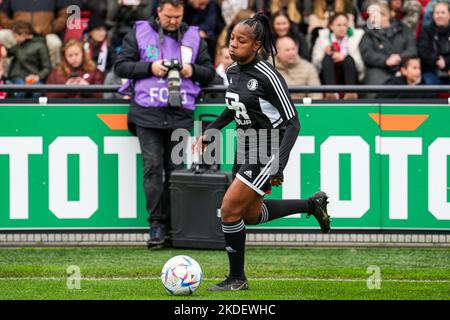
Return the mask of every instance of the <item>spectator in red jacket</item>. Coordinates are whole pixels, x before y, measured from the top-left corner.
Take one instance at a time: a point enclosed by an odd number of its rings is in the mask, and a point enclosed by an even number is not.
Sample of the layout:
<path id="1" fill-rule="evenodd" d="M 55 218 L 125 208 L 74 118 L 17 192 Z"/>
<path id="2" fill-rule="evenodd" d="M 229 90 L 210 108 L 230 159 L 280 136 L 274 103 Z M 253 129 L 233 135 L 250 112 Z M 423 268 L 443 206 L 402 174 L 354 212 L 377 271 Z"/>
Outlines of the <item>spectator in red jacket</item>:
<path id="1" fill-rule="evenodd" d="M 89 54 L 84 50 L 83 45 L 79 40 L 71 39 L 64 44 L 61 54 L 61 62 L 50 74 L 47 79 L 47 84 L 85 85 L 96 84 L 103 84 L 104 80 L 104 74 L 97 69 L 96 65 L 91 59 Z M 102 98 L 102 93 L 73 93 L 55 92 L 53 93 L 47 93 L 46 96 L 52 98 Z"/>

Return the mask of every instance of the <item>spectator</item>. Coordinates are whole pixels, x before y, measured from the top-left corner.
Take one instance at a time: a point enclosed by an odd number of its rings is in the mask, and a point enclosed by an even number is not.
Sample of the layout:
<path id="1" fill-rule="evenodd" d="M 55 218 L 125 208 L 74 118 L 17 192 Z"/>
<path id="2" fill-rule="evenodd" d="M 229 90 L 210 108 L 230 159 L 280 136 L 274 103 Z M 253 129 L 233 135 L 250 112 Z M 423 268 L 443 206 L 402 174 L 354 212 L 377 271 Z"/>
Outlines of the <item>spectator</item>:
<path id="1" fill-rule="evenodd" d="M 415 0 L 391 0 L 389 3 L 391 11 L 391 17 L 396 18 L 401 21 L 410 28 L 415 31 L 419 21 L 422 11 L 422 7 L 419 1 Z"/>
<path id="2" fill-rule="evenodd" d="M 63 46 L 61 54 L 61 63 L 54 69 L 52 71 L 47 79 L 47 84 L 83 85 L 99 84 L 103 84 L 104 80 L 104 74 L 97 69 L 89 54 L 84 50 L 83 45 L 78 39 L 69 39 Z M 76 93 L 54 92 L 52 93 L 47 93 L 46 96 L 50 98 L 101 98 L 103 93 Z"/>
<path id="3" fill-rule="evenodd" d="M 290 20 L 287 12 L 283 11 L 278 11 L 273 14 L 272 19 L 272 27 L 276 38 L 288 36 L 294 39 L 294 41 L 298 44 L 299 52 L 300 57 L 309 61 L 311 60 L 309 47 L 306 38 L 299 30 L 299 26 L 295 24 Z"/>
<path id="4" fill-rule="evenodd" d="M 185 6 L 184 22 L 191 26 L 197 26 L 200 30 L 200 35 L 207 43 L 210 56 L 213 57 L 215 54 L 218 36 L 225 26 L 220 8 L 215 0 L 187 0 Z"/>
<path id="5" fill-rule="evenodd" d="M 6 83 L 6 64 L 7 52 L 6 48 L 2 45 L 0 45 L 0 85 L 2 85 Z M 7 95 L 6 92 L 0 92 L 0 99 L 5 99 Z"/>
<path id="6" fill-rule="evenodd" d="M 134 23 L 139 20 L 147 20 L 154 14 L 154 5 L 155 1 L 151 0 L 107 0 L 107 18 L 106 22 L 111 29 L 111 36 L 112 46 L 119 49 L 122 44 L 122 40 L 129 31 L 133 29 Z"/>
<path id="7" fill-rule="evenodd" d="M 428 27 L 432 24 L 433 20 L 433 9 L 435 4 L 437 0 L 430 0 L 425 6 L 423 14 L 422 27 L 422 29 L 424 29 Z M 446 0 L 442 1 L 445 2 L 445 1 Z"/>
<path id="8" fill-rule="evenodd" d="M 86 31 L 87 35 L 84 43 L 84 47 L 86 51 L 90 54 L 93 60 L 97 64 L 97 68 L 104 73 L 106 73 L 110 71 L 114 62 L 116 55 L 113 48 L 111 47 L 110 42 L 107 31 L 107 26 L 105 22 L 102 18 L 95 16 L 90 18 Z"/>
<path id="9" fill-rule="evenodd" d="M 52 66 L 56 66 L 60 60 L 60 51 L 62 43 L 58 35 L 64 31 L 67 19 L 65 0 L 41 0 L 37 1 L 21 0 L 4 0 L 0 7 L 0 23 L 4 29 L 0 31 L 0 42 L 8 48 L 12 47 L 16 43 L 10 30 L 14 22 L 21 21 L 27 22 L 32 25 L 33 29 L 37 35 L 45 36 L 50 55 Z"/>
<path id="10" fill-rule="evenodd" d="M 365 78 L 364 82 L 367 84 L 382 84 L 388 79 L 392 77 L 399 71 L 402 60 L 412 56 L 416 56 L 417 54 L 415 39 L 411 29 L 397 19 L 390 19 L 390 12 L 388 6 L 384 5 L 380 5 L 380 28 L 366 28 L 364 36 L 363 36 L 359 46 L 365 65 Z"/>
<path id="11" fill-rule="evenodd" d="M 286 36 L 277 39 L 276 45 L 278 53 L 275 60 L 276 68 L 284 78 L 289 86 L 320 86 L 320 81 L 316 70 L 312 64 L 298 55 L 298 45 L 293 38 Z M 306 96 L 315 99 L 322 99 L 322 93 L 316 93 L 306 94 L 302 93 L 295 93 L 291 95 L 293 99 L 301 99 Z"/>
<path id="12" fill-rule="evenodd" d="M 221 12 L 225 23 L 225 27 L 229 27 L 233 22 L 236 17 L 239 13 L 240 11 L 249 9 L 251 5 L 252 4 L 250 3 L 255 1 L 237 0 L 225 0 L 221 1 Z"/>
<path id="13" fill-rule="evenodd" d="M 450 3 L 446 1 L 439 1 L 435 3 L 433 10 L 433 21 L 431 25 L 423 30 L 418 45 L 419 55 L 422 60 L 423 66 L 423 76 L 425 83 L 431 85 L 450 84 Z"/>
<path id="14" fill-rule="evenodd" d="M 396 18 L 401 21 L 410 28 L 414 32 L 417 26 L 421 16 L 422 10 L 422 6 L 420 2 L 416 0 L 365 0 L 362 6 L 362 15 L 366 20 L 369 15 L 367 11 L 368 8 L 373 5 L 379 5 L 388 6 L 390 11 L 391 18 Z"/>
<path id="15" fill-rule="evenodd" d="M 75 5 L 79 7 L 82 11 L 89 11 L 92 17 L 95 16 L 99 17 L 103 19 L 106 19 L 107 7 L 107 0 L 94 0 L 96 1 L 88 0 L 67 0 L 67 5 Z"/>
<path id="16" fill-rule="evenodd" d="M 320 30 L 313 51 L 312 60 L 314 65 L 321 74 L 323 84 L 328 85 L 344 84 L 349 85 L 355 85 L 364 78 L 364 64 L 359 49 L 359 45 L 364 33 L 362 29 L 353 29 L 349 27 L 347 15 L 343 13 L 338 13 L 330 18 L 330 23 L 329 28 Z M 357 95 L 353 93 L 348 93 L 344 95 L 344 99 L 357 99 Z M 327 95 L 327 98 L 336 98 L 336 94 Z"/>
<path id="17" fill-rule="evenodd" d="M 302 17 L 299 8 L 300 2 L 295 0 L 272 0 L 271 2 L 270 9 L 272 18 L 275 13 L 282 11 L 286 12 L 288 19 L 294 24 L 298 27 L 302 21 Z"/>
<path id="18" fill-rule="evenodd" d="M 354 9 L 351 0 L 336 0 L 332 1 L 326 0 L 318 0 L 314 2 L 314 8 L 313 12 L 309 17 L 309 22 L 308 33 L 311 37 L 311 46 L 313 46 L 316 37 L 315 34 L 318 33 L 318 29 L 322 29 L 328 27 L 330 17 L 337 13 L 343 13 L 347 14 L 349 21 L 349 26 L 353 28 L 355 24 Z"/>
<path id="19" fill-rule="evenodd" d="M 412 86 L 425 84 L 421 76 L 421 66 L 419 57 L 408 57 L 403 60 L 400 70 L 401 75 L 387 80 L 385 83 L 387 85 L 408 85 Z M 377 95 L 377 98 L 388 99 L 428 99 L 435 98 L 436 94 L 424 93 L 405 92 L 403 93 L 381 93 Z"/>
<path id="20" fill-rule="evenodd" d="M 215 55 L 215 65 L 219 64 L 219 53 L 220 55 L 219 49 L 223 47 L 228 47 L 230 38 L 231 32 L 236 24 L 241 21 L 249 18 L 253 16 L 255 13 L 253 10 L 247 9 L 239 11 L 230 25 L 225 27 L 220 34 L 217 41 L 217 49 Z"/>
<path id="21" fill-rule="evenodd" d="M 221 3 L 220 4 L 222 17 L 225 23 L 225 27 L 229 27 L 233 22 L 240 11 L 249 10 L 255 12 L 262 12 L 269 13 L 268 6 L 269 1 L 265 0 L 222 0 L 217 2 Z"/>
<path id="22" fill-rule="evenodd" d="M 173 162 L 171 155 L 173 149 L 178 143 L 171 140 L 172 132 L 177 129 L 192 129 L 196 99 L 201 91 L 200 84 L 204 85 L 210 83 L 214 77 L 214 68 L 205 42 L 201 38 L 197 27 L 189 27 L 183 20 L 184 8 L 182 0 L 161 0 L 157 10 L 157 17 L 153 17 L 148 21 L 138 21 L 135 26 L 124 39 L 122 49 L 113 68 L 119 77 L 132 79 L 133 98 L 129 107 L 128 120 L 130 131 L 138 136 L 141 147 L 144 165 L 144 188 L 146 196 L 150 227 L 148 247 L 157 247 L 165 244 L 170 230 L 170 200 L 169 179 L 172 171 L 183 166 Z M 167 59 L 181 59 L 183 67 L 180 71 L 181 82 L 180 91 L 183 97 L 171 95 L 173 101 L 168 101 L 168 68 L 164 65 Z M 174 98 L 183 98 L 180 104 Z M 161 30 L 163 41 L 158 38 Z M 150 48 L 145 51 L 140 48 Z"/>
<path id="23" fill-rule="evenodd" d="M 51 63 L 46 43 L 43 37 L 38 36 L 34 36 L 34 32 L 30 23 L 19 21 L 13 24 L 11 29 L 16 45 L 8 49 L 8 56 L 12 58 L 8 77 L 14 84 L 39 84 L 44 82 L 51 69 Z M 29 96 L 23 93 L 17 93 L 16 97 L 23 98 Z M 38 97 L 39 93 L 34 93 L 31 97 Z"/>
<path id="24" fill-rule="evenodd" d="M 216 68 L 216 76 L 214 81 L 213 84 L 220 85 L 224 85 L 228 86 L 229 84 L 228 79 L 226 75 L 226 71 L 228 67 L 232 64 L 233 61 L 229 53 L 229 51 L 228 47 L 222 47 L 219 52 L 219 63 Z"/>

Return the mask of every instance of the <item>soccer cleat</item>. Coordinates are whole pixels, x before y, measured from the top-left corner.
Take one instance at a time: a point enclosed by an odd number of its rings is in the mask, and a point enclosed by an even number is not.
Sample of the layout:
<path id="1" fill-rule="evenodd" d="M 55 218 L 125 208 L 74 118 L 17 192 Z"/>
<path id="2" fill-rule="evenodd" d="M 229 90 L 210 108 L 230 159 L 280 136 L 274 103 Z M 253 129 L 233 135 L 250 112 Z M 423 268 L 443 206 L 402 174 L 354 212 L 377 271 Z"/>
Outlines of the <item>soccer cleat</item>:
<path id="1" fill-rule="evenodd" d="M 319 191 L 313 195 L 308 199 L 310 199 L 314 202 L 315 206 L 313 212 L 308 214 L 307 216 L 313 215 L 319 223 L 322 233 L 329 233 L 330 231 L 330 218 L 327 212 L 328 197 L 325 192 L 321 191 Z"/>
<path id="2" fill-rule="evenodd" d="M 219 283 L 208 289 L 208 291 L 229 291 L 246 290 L 249 288 L 247 279 L 245 277 L 243 278 L 230 277 L 226 277 L 225 280 Z"/>

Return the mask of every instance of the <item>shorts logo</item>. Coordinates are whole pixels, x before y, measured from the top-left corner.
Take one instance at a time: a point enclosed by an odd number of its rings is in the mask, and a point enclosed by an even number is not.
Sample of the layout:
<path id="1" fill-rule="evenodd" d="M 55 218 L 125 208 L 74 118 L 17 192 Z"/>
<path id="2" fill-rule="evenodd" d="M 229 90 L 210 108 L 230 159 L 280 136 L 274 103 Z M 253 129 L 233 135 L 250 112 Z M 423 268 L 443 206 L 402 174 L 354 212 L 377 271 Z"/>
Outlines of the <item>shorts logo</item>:
<path id="1" fill-rule="evenodd" d="M 257 89 L 258 85 L 258 81 L 256 79 L 252 79 L 248 81 L 247 86 L 248 90 L 253 91 L 255 91 Z"/>
<path id="2" fill-rule="evenodd" d="M 252 171 L 250 170 L 246 171 L 244 171 L 244 174 L 250 178 L 252 178 Z"/>
<path id="3" fill-rule="evenodd" d="M 226 251 L 230 253 L 236 253 L 237 251 L 230 246 L 226 246 Z"/>

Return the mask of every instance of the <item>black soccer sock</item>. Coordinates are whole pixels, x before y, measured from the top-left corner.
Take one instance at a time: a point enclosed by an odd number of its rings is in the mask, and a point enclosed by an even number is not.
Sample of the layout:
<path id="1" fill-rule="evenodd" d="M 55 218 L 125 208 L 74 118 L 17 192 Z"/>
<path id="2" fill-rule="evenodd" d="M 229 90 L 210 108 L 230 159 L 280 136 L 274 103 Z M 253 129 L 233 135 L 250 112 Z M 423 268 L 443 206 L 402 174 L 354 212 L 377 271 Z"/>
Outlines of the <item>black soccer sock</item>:
<path id="1" fill-rule="evenodd" d="M 310 213 L 314 210 L 315 206 L 314 202 L 310 199 L 304 200 L 292 200 L 264 200 L 262 207 L 262 211 L 260 215 L 256 224 L 261 224 L 273 220 L 297 213 Z"/>
<path id="2" fill-rule="evenodd" d="M 226 222 L 222 222 L 222 229 L 224 233 L 225 243 L 229 261 L 230 269 L 229 276 L 241 278 L 245 277 L 244 268 L 245 248 L 246 234 L 245 225 L 243 219 L 230 223 Z"/>

